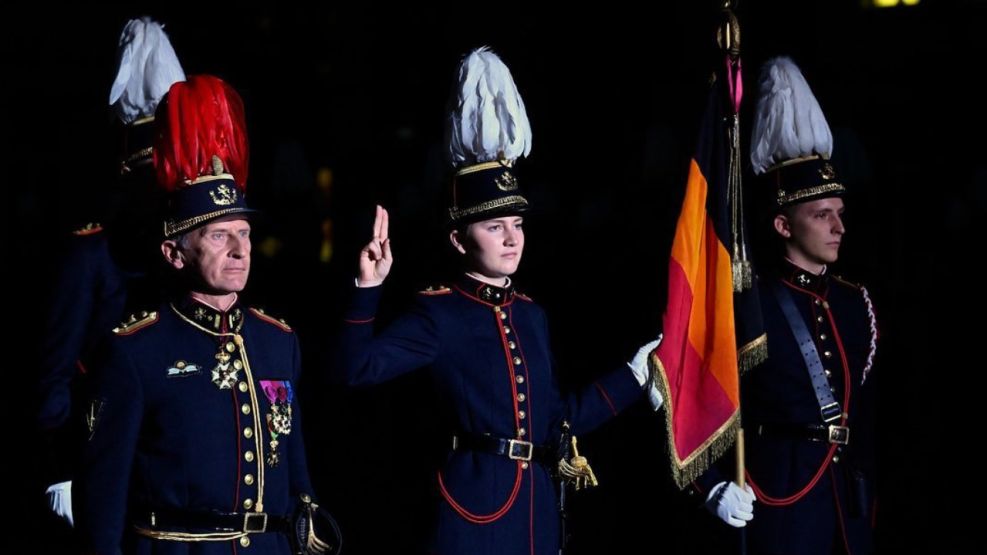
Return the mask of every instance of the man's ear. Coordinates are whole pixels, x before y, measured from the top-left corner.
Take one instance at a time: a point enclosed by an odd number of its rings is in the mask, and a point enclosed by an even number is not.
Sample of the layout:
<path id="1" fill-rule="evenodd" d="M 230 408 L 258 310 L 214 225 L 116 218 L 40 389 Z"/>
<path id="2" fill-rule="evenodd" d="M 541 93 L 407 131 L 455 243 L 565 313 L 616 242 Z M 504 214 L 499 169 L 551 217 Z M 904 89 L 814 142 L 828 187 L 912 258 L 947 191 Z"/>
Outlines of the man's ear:
<path id="1" fill-rule="evenodd" d="M 450 242 L 455 249 L 461 254 L 466 254 L 466 250 L 461 240 L 464 237 L 461 237 L 460 231 L 456 229 L 449 232 L 449 238 Z"/>
<path id="2" fill-rule="evenodd" d="M 185 265 L 184 257 L 178 244 L 177 241 L 168 239 L 161 243 L 161 251 L 167 263 L 177 270 L 181 270 Z"/>
<path id="3" fill-rule="evenodd" d="M 773 226 L 776 232 L 783 238 L 788 239 L 792 237 L 791 226 L 788 217 L 783 214 L 777 214 L 773 221 Z"/>

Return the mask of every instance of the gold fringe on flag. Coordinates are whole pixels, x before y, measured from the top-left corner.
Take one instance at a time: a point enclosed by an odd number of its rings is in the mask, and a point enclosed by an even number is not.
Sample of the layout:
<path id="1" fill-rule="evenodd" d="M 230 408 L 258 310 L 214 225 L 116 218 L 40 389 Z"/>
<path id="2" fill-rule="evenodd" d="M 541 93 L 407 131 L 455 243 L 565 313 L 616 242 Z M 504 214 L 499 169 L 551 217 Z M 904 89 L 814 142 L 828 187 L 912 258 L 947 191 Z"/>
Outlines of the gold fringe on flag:
<path id="1" fill-rule="evenodd" d="M 738 348 L 738 367 L 741 375 L 765 361 L 768 357 L 768 346 L 766 333 L 759 336 L 750 342 Z"/>
<path id="2" fill-rule="evenodd" d="M 665 416 L 666 436 L 669 442 L 670 462 L 671 472 L 676 485 L 682 490 L 705 472 L 711 464 L 715 461 L 733 445 L 736 438 L 736 432 L 740 427 L 740 412 L 738 408 L 730 418 L 697 449 L 684 459 L 680 459 L 673 443 L 672 420 L 674 409 L 664 369 L 658 357 L 653 352 L 649 359 L 650 370 L 665 400 L 664 411 Z"/>

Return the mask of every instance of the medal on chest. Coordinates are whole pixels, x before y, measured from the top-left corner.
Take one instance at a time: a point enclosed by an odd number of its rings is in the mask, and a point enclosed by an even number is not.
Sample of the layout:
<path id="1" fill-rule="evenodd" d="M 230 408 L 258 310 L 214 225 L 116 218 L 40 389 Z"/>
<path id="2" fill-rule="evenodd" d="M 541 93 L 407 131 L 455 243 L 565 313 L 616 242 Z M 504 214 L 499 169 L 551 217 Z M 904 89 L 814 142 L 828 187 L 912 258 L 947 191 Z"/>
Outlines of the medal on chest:
<path id="1" fill-rule="evenodd" d="M 271 410 L 266 416 L 269 434 L 271 438 L 267 455 L 267 464 L 273 468 L 279 464 L 280 458 L 278 449 L 281 436 L 290 434 L 292 425 L 292 408 L 293 392 L 290 381 L 284 380 L 260 380 L 261 387 L 270 404 Z"/>
<path id="2" fill-rule="evenodd" d="M 218 364 L 211 370 L 212 382 L 221 390 L 231 389 L 238 379 L 238 375 L 243 366 L 242 361 L 238 358 L 236 344 L 232 341 L 224 341 L 215 356 Z"/>

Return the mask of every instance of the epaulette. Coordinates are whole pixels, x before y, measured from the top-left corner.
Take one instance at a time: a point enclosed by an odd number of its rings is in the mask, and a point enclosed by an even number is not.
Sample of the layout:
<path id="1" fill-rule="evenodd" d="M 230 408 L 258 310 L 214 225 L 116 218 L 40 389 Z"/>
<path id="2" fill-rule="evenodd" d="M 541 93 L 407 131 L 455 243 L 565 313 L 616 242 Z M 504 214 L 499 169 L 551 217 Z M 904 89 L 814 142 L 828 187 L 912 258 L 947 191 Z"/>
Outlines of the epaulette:
<path id="1" fill-rule="evenodd" d="M 133 314 L 126 320 L 117 327 L 113 328 L 113 332 L 117 335 L 123 336 L 130 335 L 157 322 L 159 319 L 158 312 L 155 311 L 149 312 L 144 311 L 139 314 Z"/>
<path id="2" fill-rule="evenodd" d="M 422 290 L 417 293 L 428 296 L 432 296 L 449 294 L 453 291 L 449 287 L 442 285 L 435 286 L 429 286 Z"/>
<path id="3" fill-rule="evenodd" d="M 275 318 L 266 314 L 263 309 L 255 308 L 251 307 L 249 310 L 257 317 L 262 320 L 277 327 L 286 332 L 293 332 L 292 328 L 286 323 L 284 319 Z"/>
<path id="4" fill-rule="evenodd" d="M 72 231 L 72 234 L 76 236 L 84 236 L 93 235 L 104 231 L 100 223 L 90 222 L 78 229 Z"/>
<path id="5" fill-rule="evenodd" d="M 533 302 L 533 300 L 528 296 L 524 294 L 517 291 L 515 291 L 515 297 L 519 298 L 528 302 Z"/>
<path id="6" fill-rule="evenodd" d="M 849 281 L 842 277 L 837 275 L 833 275 L 832 279 L 836 282 L 854 289 L 861 290 L 865 287 L 861 284 Z"/>

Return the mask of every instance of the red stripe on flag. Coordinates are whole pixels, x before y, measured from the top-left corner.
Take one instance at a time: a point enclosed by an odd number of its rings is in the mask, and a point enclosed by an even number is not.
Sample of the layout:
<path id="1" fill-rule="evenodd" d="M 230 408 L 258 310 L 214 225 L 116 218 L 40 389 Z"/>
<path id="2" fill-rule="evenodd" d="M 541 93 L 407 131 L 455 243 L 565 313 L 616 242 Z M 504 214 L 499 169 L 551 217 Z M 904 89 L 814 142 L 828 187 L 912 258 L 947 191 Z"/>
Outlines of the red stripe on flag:
<path id="1" fill-rule="evenodd" d="M 671 396 L 669 403 L 677 462 L 685 461 L 711 437 L 737 410 L 736 404 L 732 402 L 715 374 L 703 370 L 703 359 L 687 338 L 693 299 L 692 289 L 682 267 L 672 259 L 669 270 L 669 299 L 666 311 L 666 326 L 663 340 L 657 351 L 658 356 L 662 362 Z"/>

